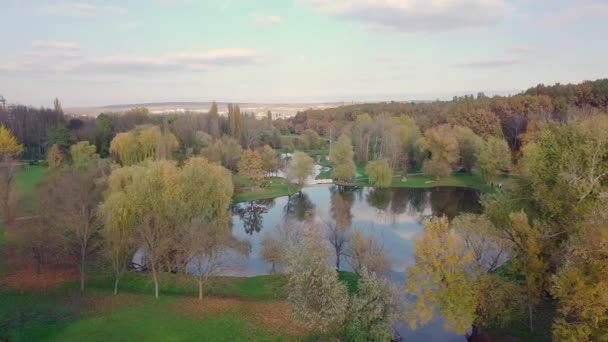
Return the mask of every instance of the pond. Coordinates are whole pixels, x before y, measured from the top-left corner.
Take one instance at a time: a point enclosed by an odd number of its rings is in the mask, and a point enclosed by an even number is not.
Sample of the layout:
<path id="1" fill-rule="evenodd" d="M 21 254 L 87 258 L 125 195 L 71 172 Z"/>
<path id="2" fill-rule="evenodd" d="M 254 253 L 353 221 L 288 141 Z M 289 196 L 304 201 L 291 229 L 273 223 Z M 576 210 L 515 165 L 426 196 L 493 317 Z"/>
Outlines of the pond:
<path id="1" fill-rule="evenodd" d="M 388 277 L 402 288 L 405 280 L 405 269 L 413 265 L 414 240 L 423 229 L 422 223 L 426 217 L 444 215 L 451 219 L 462 212 L 477 212 L 481 211 L 478 191 L 462 188 L 406 189 L 402 188 L 386 189 L 379 189 L 364 187 L 341 189 L 333 185 L 319 185 L 304 188 L 300 194 L 268 200 L 263 200 L 238 204 L 233 207 L 233 236 L 250 241 L 252 249 L 249 258 L 240 262 L 240 266 L 232 271 L 234 275 L 249 276 L 268 274 L 272 266 L 260 259 L 260 246 L 264 233 L 276 231 L 283 222 L 299 223 L 312 218 L 320 222 L 333 222 L 334 218 L 341 217 L 350 220 L 352 231 L 357 230 L 368 236 L 373 236 L 383 247 L 391 262 L 391 271 Z M 406 341 L 464 341 L 463 337 L 444 330 L 440 321 L 436 320 L 425 326 L 414 331 L 410 331 L 405 324 L 398 324 L 398 330 Z M 341 270 L 349 270 L 347 263 L 342 261 Z"/>

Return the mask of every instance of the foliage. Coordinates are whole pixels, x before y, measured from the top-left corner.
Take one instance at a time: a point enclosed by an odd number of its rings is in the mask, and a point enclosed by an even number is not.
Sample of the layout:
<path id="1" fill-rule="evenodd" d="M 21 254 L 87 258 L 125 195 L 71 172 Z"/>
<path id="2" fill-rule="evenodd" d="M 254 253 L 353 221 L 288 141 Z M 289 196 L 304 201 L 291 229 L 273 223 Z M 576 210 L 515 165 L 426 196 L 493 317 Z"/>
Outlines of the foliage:
<path id="1" fill-rule="evenodd" d="M 276 151 L 269 146 L 265 145 L 261 148 L 257 150 L 260 155 L 262 163 L 262 167 L 266 174 L 270 174 L 276 172 L 279 168 L 279 160 Z"/>
<path id="2" fill-rule="evenodd" d="M 238 170 L 238 163 L 242 154 L 242 149 L 239 143 L 234 138 L 223 137 L 223 138 L 215 141 L 204 153 L 204 155 L 209 161 L 218 163 L 230 170 L 234 171 Z"/>
<path id="3" fill-rule="evenodd" d="M 460 158 L 459 147 L 458 142 L 452 129 L 449 125 L 442 125 L 431 128 L 424 132 L 424 137 L 417 143 L 421 151 L 430 153 L 430 159 L 425 160 L 423 167 L 424 174 L 432 175 L 439 179 L 450 174 L 452 169 Z"/>
<path id="4" fill-rule="evenodd" d="M 406 292 L 410 295 L 415 296 L 415 302 L 409 309 L 409 323 L 412 328 L 426 323 L 432 319 L 436 310 L 440 313 L 446 327 L 463 335 L 475 320 L 475 314 L 478 302 L 475 285 L 475 279 L 469 272 L 473 257 L 472 253 L 466 248 L 463 240 L 449 226 L 447 218 L 433 218 L 425 224 L 422 236 L 416 241 L 415 252 L 415 266 L 407 270 Z"/>
<path id="5" fill-rule="evenodd" d="M 390 186 L 392 181 L 392 170 L 389 165 L 387 161 L 383 159 L 383 160 L 370 161 L 367 165 L 365 169 L 369 179 L 369 183 L 373 186 L 381 188 L 385 188 Z"/>
<path id="6" fill-rule="evenodd" d="M 299 185 L 303 185 L 308 177 L 311 176 L 314 168 L 314 160 L 309 156 L 305 153 L 301 152 L 295 152 L 292 158 L 287 167 L 287 176 L 290 181 L 294 181 Z"/>
<path id="7" fill-rule="evenodd" d="M 0 159 L 9 158 L 14 158 L 20 155 L 23 151 L 23 146 L 18 143 L 14 135 L 8 129 L 1 125 L 0 126 Z"/>
<path id="8" fill-rule="evenodd" d="M 95 123 L 95 139 L 97 150 L 101 157 L 104 158 L 108 157 L 110 153 L 110 144 L 112 139 L 112 135 L 113 129 L 111 119 L 107 114 L 102 113 L 96 118 Z"/>
<path id="9" fill-rule="evenodd" d="M 63 153 L 57 144 L 53 144 L 49 150 L 48 150 L 46 159 L 49 166 L 49 167 L 54 168 L 61 166 L 64 161 L 65 157 L 64 157 Z"/>
<path id="10" fill-rule="evenodd" d="M 262 182 L 264 178 L 265 172 L 263 162 L 260 154 L 256 151 L 247 149 L 242 153 L 241 158 L 238 164 L 239 175 L 240 174 L 244 177 L 252 181 L 255 186 L 259 186 Z"/>
<path id="11" fill-rule="evenodd" d="M 510 169 L 511 163 L 511 154 L 508 145 L 504 139 L 491 136 L 488 139 L 486 143 L 481 145 L 477 161 L 476 166 L 478 172 L 486 183 L 492 180 L 498 171 Z"/>
<path id="12" fill-rule="evenodd" d="M 329 252 L 320 228 L 313 224 L 306 228 L 301 237 L 301 243 L 291 251 L 287 270 L 288 276 L 288 300 L 293 317 L 300 323 L 312 330 L 324 334 L 331 334 L 337 332 L 342 326 L 347 314 L 348 298 L 346 287 L 339 281 L 337 271 L 327 266 Z"/>
<path id="13" fill-rule="evenodd" d="M 345 326 L 345 338 L 349 341 L 390 341 L 393 337 L 393 325 L 397 320 L 401 313 L 400 307 L 401 299 L 398 295 L 396 287 L 393 284 L 386 280 L 379 279 L 376 275 L 364 272 L 359 280 L 357 293 L 351 298 L 349 308 L 348 317 Z"/>
<path id="14" fill-rule="evenodd" d="M 372 274 L 383 274 L 390 271 L 390 261 L 384 250 L 373 237 L 365 237 L 361 232 L 357 231 L 352 234 L 349 245 L 349 263 L 353 269 L 358 274 L 365 274 L 366 272 Z"/>
<path id="15" fill-rule="evenodd" d="M 465 170 L 470 172 L 476 164 L 478 157 L 479 151 L 484 142 L 481 138 L 470 129 L 466 127 L 454 126 L 453 129 L 456 138 L 458 142 L 459 150 L 460 162 L 460 166 Z"/>
<path id="16" fill-rule="evenodd" d="M 2 216 L 5 222 L 8 222 L 12 220 L 12 208 L 14 200 L 14 192 L 16 168 L 17 166 L 13 159 L 19 156 L 23 150 L 23 146 L 19 144 L 11 132 L 3 126 L 0 125 L 0 210 L 2 210 Z"/>
<path id="17" fill-rule="evenodd" d="M 73 165 L 77 167 L 82 167 L 87 165 L 99 159 L 99 155 L 96 153 L 96 149 L 95 145 L 91 145 L 88 141 L 82 141 L 78 143 L 70 146 L 70 154 Z"/>
<path id="18" fill-rule="evenodd" d="M 356 175 L 356 168 L 353 158 L 354 154 L 351 140 L 348 135 L 343 134 L 333 146 L 330 155 L 330 161 L 333 169 L 332 172 L 332 179 L 339 181 L 348 181 Z"/>
<path id="19" fill-rule="evenodd" d="M 166 159 L 170 157 L 171 153 L 179 148 L 179 144 L 176 137 L 171 133 L 154 125 L 144 125 L 125 133 L 120 133 L 115 136 L 110 145 L 110 154 L 124 166 L 130 166 L 148 159 L 157 160 Z"/>

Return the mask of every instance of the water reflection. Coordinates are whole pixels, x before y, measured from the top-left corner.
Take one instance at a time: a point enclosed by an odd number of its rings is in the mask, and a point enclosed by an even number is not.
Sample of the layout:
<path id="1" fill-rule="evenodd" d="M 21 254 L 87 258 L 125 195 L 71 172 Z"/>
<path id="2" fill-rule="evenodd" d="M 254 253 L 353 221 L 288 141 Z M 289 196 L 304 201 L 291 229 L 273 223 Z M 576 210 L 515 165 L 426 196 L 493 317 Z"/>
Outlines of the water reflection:
<path id="1" fill-rule="evenodd" d="M 402 285 L 405 280 L 405 270 L 413 265 L 414 240 L 421 232 L 424 219 L 433 215 L 438 216 L 446 215 L 450 220 L 462 212 L 480 212 L 479 195 L 476 191 L 462 188 L 410 189 L 339 188 L 331 185 L 318 185 L 304 188 L 302 192 L 291 196 L 278 198 L 272 201 L 259 201 L 234 205 L 233 233 L 236 237 L 250 241 L 252 248 L 249 260 L 245 261 L 239 275 L 249 276 L 267 274 L 271 266 L 259 258 L 262 233 L 268 232 L 275 233 L 280 225 L 286 223 L 303 230 L 305 220 L 313 219 L 333 227 L 338 234 L 345 230 L 362 232 L 366 236 L 374 237 L 383 247 L 391 263 L 389 278 Z M 464 338 L 444 330 L 439 320 L 435 320 L 428 325 L 415 331 L 410 331 L 403 325 L 399 325 L 400 334 L 408 341 L 463 341 Z M 348 264 L 343 262 L 340 269 L 348 269 Z M 339 242 L 339 236 L 334 233 L 335 242 Z"/>

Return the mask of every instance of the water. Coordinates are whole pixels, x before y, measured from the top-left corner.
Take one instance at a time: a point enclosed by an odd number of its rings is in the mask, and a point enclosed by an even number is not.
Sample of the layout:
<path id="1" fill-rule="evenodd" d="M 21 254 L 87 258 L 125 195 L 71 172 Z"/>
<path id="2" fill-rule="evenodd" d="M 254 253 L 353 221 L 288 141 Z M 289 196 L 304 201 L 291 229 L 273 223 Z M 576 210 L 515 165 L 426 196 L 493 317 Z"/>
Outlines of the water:
<path id="1" fill-rule="evenodd" d="M 350 220 L 352 230 L 358 230 L 369 236 L 374 236 L 383 247 L 391 262 L 390 279 L 402 287 L 405 280 L 405 269 L 413 265 L 414 241 L 423 229 L 422 223 L 426 217 L 444 215 L 451 219 L 462 212 L 480 212 L 479 195 L 475 190 L 459 188 L 411 189 L 386 189 L 360 188 L 340 189 L 332 185 L 319 185 L 303 188 L 302 193 L 288 197 L 237 204 L 233 209 L 233 236 L 251 242 L 252 251 L 249 258 L 240 262 L 238 267 L 232 271 L 232 275 L 249 276 L 268 274 L 271 266 L 259 258 L 261 240 L 265 232 L 274 232 L 282 223 L 289 221 L 295 224 L 312 218 L 320 222 L 333 222 L 334 217 L 342 217 Z M 406 341 L 463 341 L 464 338 L 445 330 L 438 319 L 423 327 L 411 332 L 404 324 L 398 324 L 398 330 Z M 342 262 L 342 270 L 348 270 L 347 262 Z"/>

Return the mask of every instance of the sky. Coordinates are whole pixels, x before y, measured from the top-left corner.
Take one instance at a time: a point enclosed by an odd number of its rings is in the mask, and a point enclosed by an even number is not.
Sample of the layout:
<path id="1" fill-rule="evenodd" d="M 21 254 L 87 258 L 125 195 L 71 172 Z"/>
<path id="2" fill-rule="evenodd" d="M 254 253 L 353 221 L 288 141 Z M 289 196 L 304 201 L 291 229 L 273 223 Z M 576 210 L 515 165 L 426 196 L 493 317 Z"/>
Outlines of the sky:
<path id="1" fill-rule="evenodd" d="M 131 103 L 175 101 L 265 102 L 284 103 L 344 101 L 427 100 L 483 91 L 487 94 L 513 94 L 537 84 L 569 83 L 608 77 L 608 0 L 198 0 L 76 0 L 0 0 L 0 93 L 11 103 L 50 106 L 56 96 L 65 107 L 94 106 Z"/>

